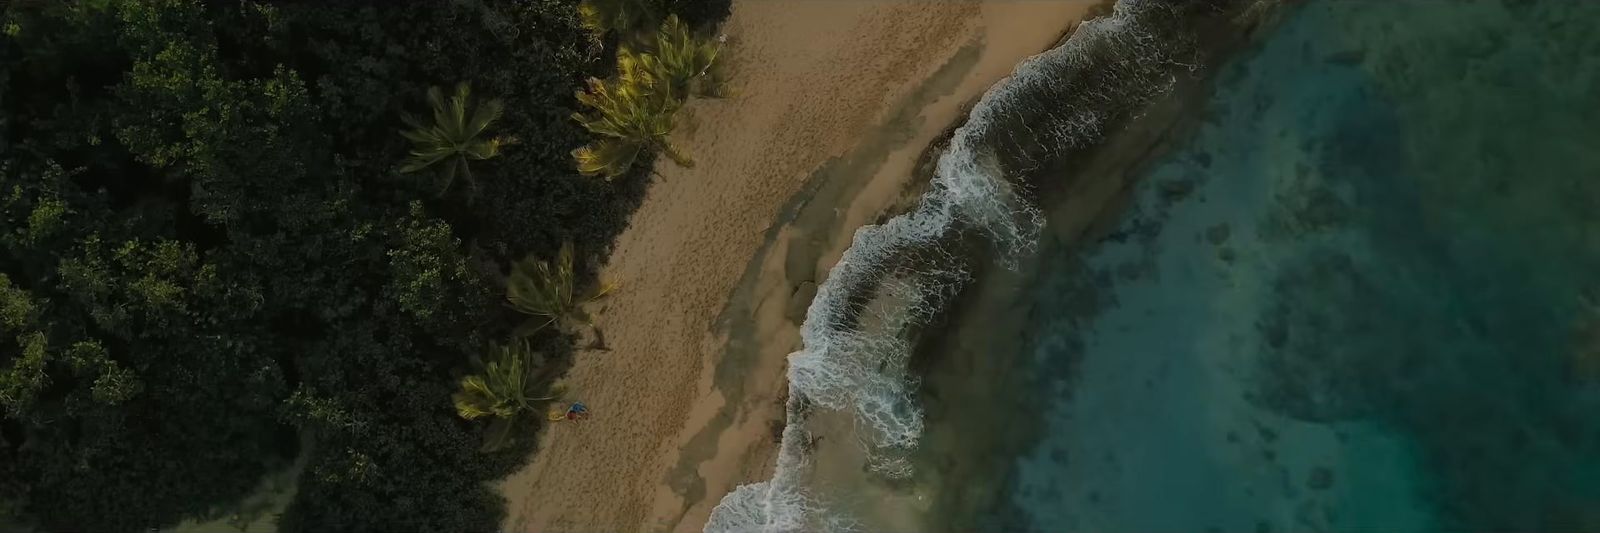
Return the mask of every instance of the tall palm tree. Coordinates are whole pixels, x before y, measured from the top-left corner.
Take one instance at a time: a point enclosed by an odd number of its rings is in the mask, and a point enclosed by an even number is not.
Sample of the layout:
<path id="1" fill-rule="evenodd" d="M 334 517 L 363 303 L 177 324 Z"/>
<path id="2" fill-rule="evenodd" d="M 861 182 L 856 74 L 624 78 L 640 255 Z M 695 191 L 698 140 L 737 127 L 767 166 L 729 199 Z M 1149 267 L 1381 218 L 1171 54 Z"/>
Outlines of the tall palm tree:
<path id="1" fill-rule="evenodd" d="M 579 170 L 584 175 L 604 174 L 607 180 L 628 170 L 644 150 L 654 150 L 664 154 L 680 166 L 693 167 L 694 161 L 669 141 L 669 136 L 674 127 L 682 100 L 674 97 L 669 86 L 657 79 L 631 50 L 624 48 L 618 51 L 618 75 L 608 80 L 590 78 L 587 91 L 576 94 L 580 103 L 592 109 L 590 113 L 574 113 L 573 118 L 590 131 L 604 137 L 591 145 L 572 151 Z"/>
<path id="2" fill-rule="evenodd" d="M 576 326 L 593 326 L 592 320 L 582 306 L 605 297 L 615 289 L 615 285 L 602 281 L 587 292 L 576 294 L 572 244 L 568 242 L 562 246 L 554 263 L 535 259 L 531 256 L 514 265 L 507 286 L 507 298 L 513 308 L 534 318 L 533 329 L 554 324 L 563 330 Z"/>
<path id="3" fill-rule="evenodd" d="M 542 355 L 532 351 L 527 341 L 519 341 L 506 345 L 491 345 L 481 373 L 467 376 L 460 382 L 461 390 L 452 396 L 458 415 L 469 420 L 491 417 L 508 419 L 532 410 L 536 403 L 551 400 L 555 397 L 534 397 L 530 395 L 535 373 L 544 361 Z"/>
<path id="4" fill-rule="evenodd" d="M 484 437 L 484 450 L 495 450 L 510 442 L 515 423 L 519 418 L 535 412 L 543 405 L 562 396 L 564 391 L 560 386 L 552 387 L 548 396 L 533 397 L 539 371 L 544 368 L 544 357 L 530 348 L 526 341 L 519 341 L 506 345 L 490 345 L 488 357 L 479 373 L 462 378 L 459 391 L 451 396 L 459 417 L 470 420 L 489 418 L 494 419 Z"/>
<path id="5" fill-rule="evenodd" d="M 516 142 L 514 138 L 501 136 L 481 138 L 482 134 L 503 114 L 503 103 L 498 99 L 492 99 L 473 106 L 470 85 L 464 82 L 457 84 L 453 95 L 446 99 L 439 87 L 431 87 L 426 94 L 432 108 L 433 120 L 431 124 L 424 124 L 414 116 L 406 115 L 402 120 L 411 128 L 400 133 L 413 144 L 410 156 L 399 170 L 404 173 L 414 173 L 442 163 L 443 194 L 459 175 L 475 188 L 468 162 L 472 160 L 486 160 L 499 156 L 502 148 Z"/>
<path id="6" fill-rule="evenodd" d="M 649 32 L 654 30 L 661 19 L 661 13 L 665 10 L 662 0 L 584 0 L 577 6 L 581 24 L 597 38 L 601 38 L 609 32 L 616 31 L 624 41 L 644 42 Z"/>
<path id="7" fill-rule="evenodd" d="M 649 72 L 671 90 L 672 95 L 677 98 L 698 97 L 722 97 L 724 85 L 715 61 L 722 46 L 721 40 L 707 38 L 697 35 L 675 15 L 669 15 L 656 34 L 653 52 L 642 55 L 641 60 Z"/>

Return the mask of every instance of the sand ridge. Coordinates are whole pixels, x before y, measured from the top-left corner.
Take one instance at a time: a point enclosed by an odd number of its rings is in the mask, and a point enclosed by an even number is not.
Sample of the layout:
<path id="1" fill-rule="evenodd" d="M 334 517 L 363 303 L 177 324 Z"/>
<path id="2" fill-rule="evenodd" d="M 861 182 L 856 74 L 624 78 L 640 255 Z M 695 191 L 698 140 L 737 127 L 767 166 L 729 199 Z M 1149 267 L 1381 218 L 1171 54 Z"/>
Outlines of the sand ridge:
<path id="1" fill-rule="evenodd" d="M 963 108 L 1022 59 L 1054 44 L 1095 2 L 1089 0 L 965 2 L 903 0 L 778 2 L 770 0 L 737 0 L 725 28 L 735 97 L 695 102 L 675 139 L 700 162 L 693 170 L 658 163 L 660 175 L 619 241 L 604 274 L 623 286 L 596 314 L 613 351 L 581 353 L 566 380 L 572 396 L 591 406 L 593 419 L 549 427 L 533 461 L 501 484 L 509 505 L 506 529 L 514 531 L 698 531 L 716 502 L 735 485 L 769 476 L 773 450 L 771 423 L 781 417 L 784 357 L 800 343 L 790 297 L 800 282 L 817 282 L 848 245 L 850 234 L 895 201 L 922 149 L 962 114 Z"/>

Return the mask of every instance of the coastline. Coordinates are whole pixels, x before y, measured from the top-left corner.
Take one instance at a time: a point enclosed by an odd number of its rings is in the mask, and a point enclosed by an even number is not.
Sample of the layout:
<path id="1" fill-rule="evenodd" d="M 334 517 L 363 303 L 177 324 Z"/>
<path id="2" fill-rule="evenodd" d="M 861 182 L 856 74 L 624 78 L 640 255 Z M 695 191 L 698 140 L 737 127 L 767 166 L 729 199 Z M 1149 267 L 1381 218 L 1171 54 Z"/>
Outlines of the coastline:
<path id="1" fill-rule="evenodd" d="M 1239 5 L 1195 20 L 1198 62 L 1191 75 L 1180 77 L 1169 92 L 1142 105 L 1139 112 L 1116 122 L 1097 145 L 1071 153 L 1021 177 L 1032 185 L 1049 224 L 1041 235 L 1040 252 L 1022 261 L 1017 269 L 981 268 L 951 306 L 919 337 L 913 363 L 924 380 L 922 392 L 930 419 L 941 421 L 930 425 L 925 447 L 936 451 L 921 459 L 921 469 L 938 469 L 948 491 L 939 495 L 940 520 L 951 530 L 1027 529 L 1028 510 L 1014 507 L 1000 494 L 1018 475 L 1010 464 L 1039 439 L 1040 427 L 988 415 L 995 411 L 1028 412 L 1039 409 L 1039 395 L 1072 393 L 1060 384 L 1072 379 L 1080 362 L 1075 358 L 1058 364 L 1066 373 L 1039 375 L 1037 363 L 993 354 L 1032 354 L 1036 341 L 1028 328 L 1042 311 L 1021 292 L 1041 290 L 1040 279 L 1062 275 L 1044 271 L 1045 255 L 1092 250 L 1104 242 L 1130 237 L 1112 233 L 1133 204 L 1134 187 L 1143 174 L 1209 119 L 1205 101 L 1213 89 L 1220 67 L 1268 34 L 1297 4 L 1267 0 Z M 1079 320 L 1088 320 L 1116 303 L 1085 289 L 1075 307 L 1053 310 Z M 943 462 L 949 456 L 997 459 L 955 463 Z M 984 380 L 967 379 L 973 375 L 984 375 Z"/>
<path id="2" fill-rule="evenodd" d="M 777 450 L 772 426 L 783 422 L 785 356 L 799 346 L 799 325 L 811 292 L 848 245 L 853 231 L 899 202 L 924 149 L 964 116 L 969 104 L 1026 57 L 1051 47 L 1100 1 L 926 4 L 912 0 L 861 4 L 825 2 L 795 6 L 739 1 L 726 25 L 735 97 L 692 104 L 680 140 L 703 164 L 694 170 L 665 166 L 604 271 L 623 288 L 596 316 L 614 351 L 583 353 L 566 379 L 572 397 L 590 405 L 597 415 L 581 424 L 558 424 L 545 431 L 533 461 L 500 485 L 508 501 L 507 530 L 698 530 L 722 495 L 739 484 L 767 478 Z"/>

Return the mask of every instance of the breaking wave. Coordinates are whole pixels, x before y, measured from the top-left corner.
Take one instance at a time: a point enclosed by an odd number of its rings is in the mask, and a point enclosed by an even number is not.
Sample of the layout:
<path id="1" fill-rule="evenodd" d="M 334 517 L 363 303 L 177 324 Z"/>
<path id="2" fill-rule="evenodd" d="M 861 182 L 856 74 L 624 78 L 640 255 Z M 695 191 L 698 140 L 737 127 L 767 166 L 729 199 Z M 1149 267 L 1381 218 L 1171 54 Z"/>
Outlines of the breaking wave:
<path id="1" fill-rule="evenodd" d="M 1034 249 L 1044 218 L 1019 190 L 1020 178 L 1070 151 L 1098 142 L 1108 124 L 1170 89 L 1178 73 L 1191 66 L 1192 44 L 1170 30 L 1185 11 L 1204 3 L 1185 0 L 1120 0 L 1111 15 L 1082 23 L 1062 45 L 1030 58 L 982 96 L 938 160 L 930 188 L 913 211 L 857 230 L 850 247 L 819 288 L 802 327 L 803 349 L 789 356 L 787 418 L 773 480 L 740 486 L 720 500 L 704 530 L 710 533 L 851 530 L 849 518 L 825 512 L 806 486 L 812 440 L 804 423 L 814 408 L 851 412 L 873 470 L 892 477 L 910 474 L 904 453 L 915 447 L 923 431 L 923 415 L 915 396 L 917 380 L 907 368 L 914 340 L 907 333 L 937 312 L 971 276 L 957 241 L 976 235 L 989 243 L 995 260 L 1008 267 Z"/>

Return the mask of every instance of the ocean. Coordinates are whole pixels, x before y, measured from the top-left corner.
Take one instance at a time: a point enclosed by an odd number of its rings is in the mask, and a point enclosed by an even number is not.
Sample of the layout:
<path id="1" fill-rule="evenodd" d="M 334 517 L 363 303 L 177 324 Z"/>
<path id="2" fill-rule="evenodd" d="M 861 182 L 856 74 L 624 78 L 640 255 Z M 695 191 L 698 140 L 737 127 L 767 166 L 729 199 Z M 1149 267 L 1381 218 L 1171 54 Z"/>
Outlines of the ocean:
<path id="1" fill-rule="evenodd" d="M 1197 3 L 1123 0 L 1112 16 L 1085 25 L 1061 47 L 1024 63 L 980 102 L 945 150 L 921 206 L 882 225 L 865 228 L 820 289 L 803 329 L 805 348 L 790 358 L 790 418 L 774 480 L 742 487 L 718 505 L 707 531 L 1571 531 L 1600 529 L 1600 209 L 1600 2 L 1509 0 L 1311 0 L 1276 9 L 1280 18 L 1218 64 L 1204 61 L 1205 36 L 1184 26 L 1217 22 Z M 1163 113 L 1181 115 L 1137 151 L 1111 140 Z M 1166 111 L 1155 108 L 1174 90 L 1194 93 Z"/>

